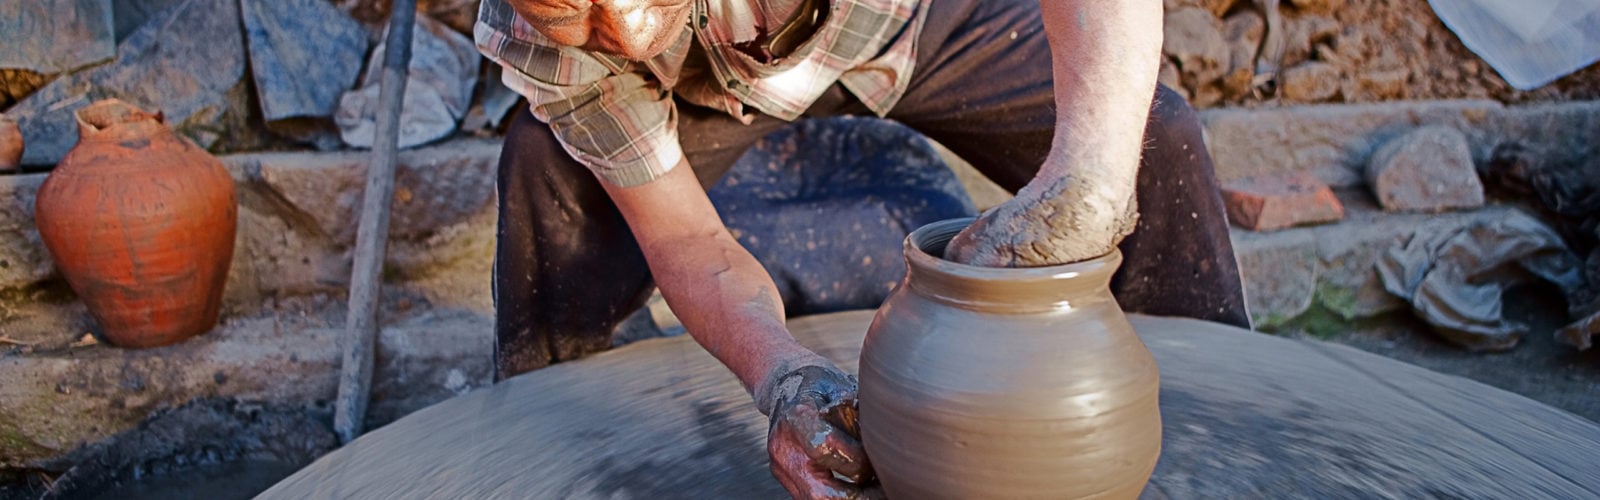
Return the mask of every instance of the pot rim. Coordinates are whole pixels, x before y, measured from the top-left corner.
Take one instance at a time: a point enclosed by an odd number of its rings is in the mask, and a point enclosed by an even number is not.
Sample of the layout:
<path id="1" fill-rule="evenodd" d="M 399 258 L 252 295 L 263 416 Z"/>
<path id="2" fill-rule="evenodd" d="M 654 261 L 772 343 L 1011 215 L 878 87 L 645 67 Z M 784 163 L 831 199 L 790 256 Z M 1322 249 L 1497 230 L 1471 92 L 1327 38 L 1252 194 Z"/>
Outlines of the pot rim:
<path id="1" fill-rule="evenodd" d="M 143 134 L 156 129 L 165 128 L 165 114 L 159 111 L 152 113 L 142 108 L 116 98 L 108 98 L 96 101 L 74 112 L 74 118 L 77 123 L 81 139 L 104 137 L 117 138 L 121 136 Z"/>
<path id="2" fill-rule="evenodd" d="M 943 246 L 977 219 L 969 217 L 930 223 L 912 232 L 905 240 L 904 254 L 907 270 L 905 285 L 924 297 L 968 309 L 1001 312 L 1021 312 L 1069 309 L 1103 300 L 1110 300 L 1109 282 L 1122 261 L 1120 250 L 1115 248 L 1109 253 L 1089 260 L 1060 265 L 1020 268 L 1008 268 L 967 265 L 945 260 L 942 256 Z"/>
<path id="3" fill-rule="evenodd" d="M 977 217 L 965 217 L 938 221 L 926 224 L 910 233 L 904 240 L 904 253 L 909 265 L 969 279 L 988 280 L 1004 280 L 1065 279 L 1102 272 L 1110 273 L 1117 269 L 1122 259 L 1120 249 L 1113 247 L 1112 251 L 1091 259 L 1060 265 L 1014 268 L 977 266 L 959 263 L 942 258 L 944 246 L 961 231 L 976 221 Z M 934 255 L 928 251 L 937 246 L 940 255 Z"/>

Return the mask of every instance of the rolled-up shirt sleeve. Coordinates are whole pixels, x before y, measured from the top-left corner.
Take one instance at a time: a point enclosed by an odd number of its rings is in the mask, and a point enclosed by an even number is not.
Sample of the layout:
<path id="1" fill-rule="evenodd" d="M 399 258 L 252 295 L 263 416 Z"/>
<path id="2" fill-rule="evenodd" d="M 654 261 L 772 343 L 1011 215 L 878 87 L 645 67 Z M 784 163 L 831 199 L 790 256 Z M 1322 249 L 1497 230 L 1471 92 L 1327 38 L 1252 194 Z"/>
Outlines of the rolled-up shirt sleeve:
<path id="1" fill-rule="evenodd" d="M 638 186 L 660 177 L 684 159 L 677 131 L 676 107 L 671 94 L 653 75 L 645 71 L 618 71 L 583 50 L 549 43 L 501 2 L 484 1 L 474 35 L 479 50 L 503 68 L 502 80 L 508 87 L 528 98 L 533 116 L 549 125 L 566 152 L 604 181 L 622 187 Z"/>

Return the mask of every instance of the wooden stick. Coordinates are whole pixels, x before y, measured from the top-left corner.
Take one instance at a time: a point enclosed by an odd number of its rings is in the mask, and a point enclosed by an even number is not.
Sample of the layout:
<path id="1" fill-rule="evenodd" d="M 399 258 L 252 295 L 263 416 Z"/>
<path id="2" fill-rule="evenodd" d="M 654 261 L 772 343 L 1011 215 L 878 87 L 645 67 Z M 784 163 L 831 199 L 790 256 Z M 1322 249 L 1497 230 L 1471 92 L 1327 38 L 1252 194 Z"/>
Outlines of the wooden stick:
<path id="1" fill-rule="evenodd" d="M 1280 87 L 1283 55 L 1286 47 L 1286 36 L 1284 24 L 1279 10 L 1280 0 L 1255 0 L 1256 6 L 1261 10 L 1266 22 L 1265 38 L 1256 60 L 1255 74 L 1252 79 L 1252 89 L 1258 99 L 1275 96 Z"/>
<path id="2" fill-rule="evenodd" d="M 343 356 L 334 421 L 335 432 L 344 444 L 361 435 L 370 391 L 378 326 L 381 271 L 385 257 L 390 211 L 393 195 L 400 118 L 410 59 L 416 0 L 393 0 L 391 7 L 382 72 L 371 161 L 369 165 L 355 248 L 346 329 L 342 339 Z"/>

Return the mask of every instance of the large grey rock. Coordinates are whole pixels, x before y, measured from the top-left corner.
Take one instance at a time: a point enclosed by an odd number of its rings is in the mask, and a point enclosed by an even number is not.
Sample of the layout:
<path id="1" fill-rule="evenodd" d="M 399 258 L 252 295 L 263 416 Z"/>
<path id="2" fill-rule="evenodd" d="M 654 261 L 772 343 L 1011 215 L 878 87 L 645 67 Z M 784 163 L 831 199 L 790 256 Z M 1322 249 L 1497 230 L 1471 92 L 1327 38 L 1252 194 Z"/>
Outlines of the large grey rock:
<path id="1" fill-rule="evenodd" d="M 25 0 L 0 3 L 0 52 L 0 67 L 23 69 L 48 74 L 68 71 L 110 59 L 115 55 L 112 3 L 108 0 Z"/>
<path id="2" fill-rule="evenodd" d="M 340 351 L 338 343 L 339 330 L 310 327 L 306 319 L 269 316 L 230 323 L 216 331 L 173 346 L 147 350 L 126 350 L 102 346 L 20 355 L 0 355 L 0 468 L 27 467 L 61 456 L 77 448 L 133 427 L 153 412 L 203 398 L 230 398 L 242 401 L 309 407 L 325 404 L 336 396 Z M 374 375 L 373 400 L 368 417 L 368 427 L 380 425 L 428 405 L 489 384 L 493 337 L 491 319 L 483 315 L 431 312 L 382 329 Z"/>
<path id="3" fill-rule="evenodd" d="M 246 106 L 243 92 L 231 92 L 241 85 L 245 68 L 245 51 L 237 0 L 189 0 L 164 11 L 118 45 L 115 61 L 61 77 L 6 112 L 21 124 L 27 146 L 23 162 L 30 165 L 56 164 L 78 140 L 74 112 L 100 98 L 117 98 L 147 109 L 162 112 L 175 129 L 206 147 L 230 132 L 222 126 L 225 116 Z"/>
<path id="4" fill-rule="evenodd" d="M 1482 206 L 1484 202 L 1483 186 L 1477 175 L 1467 137 L 1456 129 L 1444 126 L 1430 126 L 1419 128 L 1389 142 L 1375 152 L 1366 170 L 1367 180 L 1385 210 L 1434 212 Z"/>
<path id="5" fill-rule="evenodd" d="M 252 74 L 263 117 L 268 121 L 299 117 L 331 117 L 337 109 L 339 96 L 355 84 L 368 46 L 368 33 L 364 27 L 324 0 L 244 0 L 240 3 L 246 33 Z"/>
<path id="6" fill-rule="evenodd" d="M 427 17 L 419 16 L 416 21 L 412 42 L 412 50 L 399 125 L 399 148 L 408 148 L 437 140 L 450 135 L 469 110 L 482 58 L 470 39 Z M 368 61 L 368 69 L 360 87 L 341 95 L 335 119 L 343 141 L 353 147 L 370 148 L 373 143 L 381 91 L 380 76 L 386 48 L 380 44 Z"/>

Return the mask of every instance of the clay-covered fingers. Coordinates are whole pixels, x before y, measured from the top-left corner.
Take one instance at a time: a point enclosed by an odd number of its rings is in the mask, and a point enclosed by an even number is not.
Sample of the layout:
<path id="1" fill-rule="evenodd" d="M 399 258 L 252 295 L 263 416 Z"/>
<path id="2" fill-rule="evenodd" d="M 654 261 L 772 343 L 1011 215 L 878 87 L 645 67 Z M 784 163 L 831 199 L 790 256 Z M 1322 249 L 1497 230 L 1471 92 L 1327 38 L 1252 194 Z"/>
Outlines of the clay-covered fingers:
<path id="1" fill-rule="evenodd" d="M 819 393 L 801 395 L 802 403 L 797 405 L 785 416 L 791 432 L 811 460 L 813 465 L 836 473 L 852 483 L 861 484 L 873 478 L 871 466 L 860 440 L 853 432 L 855 428 L 854 396 L 847 394 L 826 395 Z"/>
<path id="2" fill-rule="evenodd" d="M 853 378 L 832 366 L 805 366 L 781 378 L 780 390 L 773 406 L 768 442 L 773 474 L 797 498 L 859 498 L 863 485 L 872 483 L 874 474 L 858 435 L 855 413 L 856 384 Z"/>
<path id="3" fill-rule="evenodd" d="M 830 449 L 832 443 L 825 446 L 811 446 L 808 441 L 828 442 L 827 436 L 816 436 L 813 431 L 805 431 L 812 426 L 798 426 L 786 418 L 779 418 L 774 424 L 766 445 L 766 453 L 771 459 L 771 469 L 774 477 L 794 498 L 861 498 L 861 487 L 840 477 L 851 475 L 843 473 L 836 477 L 834 467 L 825 463 L 845 466 L 846 470 L 857 470 L 859 479 L 859 466 L 849 465 L 854 460 L 836 449 Z M 844 434 L 836 429 L 833 434 Z"/>
<path id="4" fill-rule="evenodd" d="M 821 465 L 843 476 L 854 484 L 862 484 L 873 482 L 876 478 L 869 458 L 860 439 L 857 415 L 857 401 L 852 396 L 836 402 L 824 411 L 823 423 L 828 426 L 825 437 L 820 446 L 815 449 L 814 458 Z"/>

